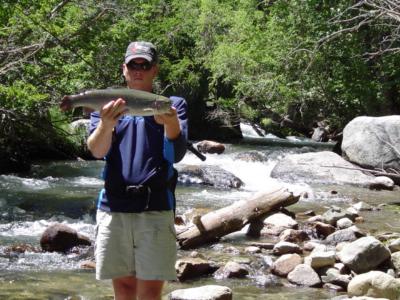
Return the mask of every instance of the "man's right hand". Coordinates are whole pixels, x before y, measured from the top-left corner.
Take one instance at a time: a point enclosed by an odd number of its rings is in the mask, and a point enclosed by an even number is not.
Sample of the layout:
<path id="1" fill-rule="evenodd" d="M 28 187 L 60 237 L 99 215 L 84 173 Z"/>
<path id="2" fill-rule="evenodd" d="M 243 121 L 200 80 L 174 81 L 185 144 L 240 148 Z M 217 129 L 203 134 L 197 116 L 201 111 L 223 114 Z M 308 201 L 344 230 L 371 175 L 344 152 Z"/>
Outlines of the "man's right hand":
<path id="1" fill-rule="evenodd" d="M 119 99 L 111 101 L 105 105 L 103 107 L 100 112 L 100 114 L 102 125 L 106 128 L 111 129 L 115 127 L 116 126 L 119 119 L 122 115 L 128 111 L 127 107 L 126 106 L 126 102 L 121 98 L 119 98 Z"/>

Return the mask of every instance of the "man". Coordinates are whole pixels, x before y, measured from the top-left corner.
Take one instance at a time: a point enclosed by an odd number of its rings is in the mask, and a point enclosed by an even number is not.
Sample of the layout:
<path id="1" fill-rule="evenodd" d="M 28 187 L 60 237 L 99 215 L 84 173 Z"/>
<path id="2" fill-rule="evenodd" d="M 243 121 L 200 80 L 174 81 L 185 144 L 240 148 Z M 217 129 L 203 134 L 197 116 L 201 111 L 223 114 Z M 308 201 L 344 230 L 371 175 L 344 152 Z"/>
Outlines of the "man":
<path id="1" fill-rule="evenodd" d="M 179 97 L 171 97 L 174 105 L 167 114 L 144 117 L 126 115 L 127 111 L 124 99 L 117 99 L 109 102 L 100 111 L 91 114 L 91 134 L 88 139 L 88 148 L 97 159 L 105 157 L 106 163 L 104 173 L 105 187 L 100 193 L 98 202 L 96 246 L 96 279 L 112 279 L 116 300 L 135 299 L 160 299 L 164 281 L 176 279 L 175 265 L 176 257 L 176 238 L 174 228 L 174 221 L 176 172 L 173 168 L 172 164 L 181 160 L 186 153 L 187 132 L 186 101 Z M 153 82 L 158 72 L 156 47 L 148 42 L 131 42 L 127 49 L 123 66 L 123 74 L 129 88 L 152 92 Z"/>

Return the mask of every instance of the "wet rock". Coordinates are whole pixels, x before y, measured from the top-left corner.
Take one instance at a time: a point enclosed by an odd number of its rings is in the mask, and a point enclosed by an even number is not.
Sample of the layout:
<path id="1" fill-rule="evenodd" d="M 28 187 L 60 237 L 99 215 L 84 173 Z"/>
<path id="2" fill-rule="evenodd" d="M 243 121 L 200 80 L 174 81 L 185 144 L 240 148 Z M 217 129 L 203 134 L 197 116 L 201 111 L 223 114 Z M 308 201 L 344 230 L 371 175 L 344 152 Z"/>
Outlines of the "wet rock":
<path id="1" fill-rule="evenodd" d="M 351 227 L 337 231 L 328 236 L 325 241 L 326 243 L 332 245 L 336 245 L 343 242 L 352 242 L 365 235 L 355 226 L 351 226 Z"/>
<path id="2" fill-rule="evenodd" d="M 301 154 L 295 154 L 286 156 L 286 157 L 278 162 L 271 172 L 271 177 L 277 178 L 291 182 L 298 182 L 300 181 L 308 183 L 337 184 L 344 184 L 368 187 L 375 177 L 370 175 L 369 176 L 358 170 L 354 170 L 358 167 L 350 163 L 334 152 L 326 151 L 320 152 L 313 152 Z M 316 166 L 325 166 L 321 167 L 316 168 Z"/>
<path id="3" fill-rule="evenodd" d="M 335 262 L 336 256 L 336 255 L 335 251 L 321 251 L 320 249 L 316 248 L 310 255 L 304 258 L 304 263 L 309 265 L 314 269 L 316 269 L 329 266 L 333 266 Z"/>
<path id="4" fill-rule="evenodd" d="M 242 160 L 248 162 L 260 162 L 267 161 L 268 159 L 266 155 L 258 151 L 250 151 L 246 152 L 242 152 L 238 154 L 235 156 L 235 160 Z"/>
<path id="5" fill-rule="evenodd" d="M 352 205 L 351 207 L 355 209 L 357 211 L 355 212 L 366 211 L 372 211 L 373 209 L 374 208 L 370 205 L 362 201 L 358 202 L 357 203 Z"/>
<path id="6" fill-rule="evenodd" d="M 340 271 L 334 268 L 329 268 L 326 273 L 325 275 L 321 276 L 321 280 L 325 283 L 328 283 L 336 285 L 341 287 L 347 290 L 347 287 L 352 278 L 351 275 L 344 274 L 340 274 Z"/>
<path id="7" fill-rule="evenodd" d="M 232 300 L 232 290 L 228 287 L 216 285 L 207 285 L 204 286 L 193 288 L 175 290 L 169 294 L 169 299 L 172 300 Z"/>
<path id="8" fill-rule="evenodd" d="M 353 221 L 348 218 L 342 218 L 337 221 L 337 228 L 341 229 L 345 229 L 350 227 L 354 225 Z"/>
<path id="9" fill-rule="evenodd" d="M 295 267 L 293 271 L 291 271 L 288 275 L 288 280 L 292 283 L 294 283 L 298 285 L 312 287 L 316 287 L 321 285 L 321 281 L 318 275 L 311 266 L 304 264 L 300 264 Z"/>
<path id="10" fill-rule="evenodd" d="M 279 239 L 282 241 L 292 242 L 295 243 L 299 243 L 310 239 L 308 235 L 304 230 L 286 229 L 279 235 Z"/>
<path id="11" fill-rule="evenodd" d="M 396 274 L 400 274 L 400 252 L 396 252 L 391 255 L 391 259 L 394 269 L 396 273 Z"/>
<path id="12" fill-rule="evenodd" d="M 263 222 L 265 226 L 264 227 L 261 231 L 261 235 L 266 234 L 278 235 L 283 231 L 286 229 L 297 229 L 298 227 L 298 222 L 294 220 L 294 219 L 287 215 L 282 213 L 276 213 L 266 218 Z"/>
<path id="13" fill-rule="evenodd" d="M 247 247 L 244 249 L 245 253 L 253 254 L 260 253 L 261 253 L 261 249 L 258 247 L 252 246 L 248 246 L 250 247 Z"/>
<path id="14" fill-rule="evenodd" d="M 363 273 L 372 270 L 390 257 L 390 251 L 379 241 L 375 238 L 371 236 L 367 236 L 359 239 L 344 246 L 342 250 L 337 254 L 339 259 L 348 267 L 352 270 L 357 273 Z"/>
<path id="15" fill-rule="evenodd" d="M 276 255 L 281 255 L 291 253 L 295 253 L 302 254 L 302 251 L 301 247 L 296 244 L 288 242 L 282 241 L 275 245 L 273 249 L 273 253 Z"/>
<path id="16" fill-rule="evenodd" d="M 286 277 L 288 273 L 290 273 L 295 267 L 303 262 L 303 260 L 301 256 L 297 254 L 285 254 L 278 258 L 274 263 L 271 270 L 272 272 L 273 273 L 279 276 Z"/>
<path id="17" fill-rule="evenodd" d="M 400 296 L 400 280 L 396 279 L 389 275 L 383 272 L 379 271 L 370 271 L 370 272 L 358 275 L 353 278 L 350 282 L 348 286 L 348 294 L 351 296 L 370 296 L 376 298 L 384 298 L 392 300 L 397 300 Z"/>
<path id="18" fill-rule="evenodd" d="M 343 287 L 330 283 L 324 283 L 323 286 L 324 289 L 330 290 L 336 292 L 342 292 L 346 291 Z"/>
<path id="19" fill-rule="evenodd" d="M 274 262 L 273 258 L 271 257 L 273 256 L 265 255 L 263 256 L 262 257 L 262 262 L 264 267 L 267 268 L 271 268 L 273 266 Z"/>
<path id="20" fill-rule="evenodd" d="M 76 246 L 90 246 L 91 242 L 89 238 L 77 233 L 77 231 L 64 224 L 56 223 L 57 224 L 50 225 L 43 233 L 40 240 L 40 244 L 43 251 L 54 252 L 66 252 Z"/>
<path id="21" fill-rule="evenodd" d="M 389 245 L 389 248 L 392 253 L 400 251 L 400 239 L 396 239 L 396 240 L 391 241 Z"/>
<path id="22" fill-rule="evenodd" d="M 177 276 L 179 281 L 184 281 L 188 279 L 193 278 L 199 277 L 203 275 L 210 274 L 217 270 L 219 268 L 214 263 L 204 260 L 200 258 L 184 258 L 177 260 L 175 267 L 177 272 Z"/>
<path id="23" fill-rule="evenodd" d="M 221 143 L 216 142 L 214 141 L 204 140 L 196 144 L 197 150 L 203 153 L 207 153 L 214 154 L 214 153 L 218 154 L 222 154 L 225 150 L 225 146 Z"/>
<path id="24" fill-rule="evenodd" d="M 272 250 L 275 245 L 275 243 L 261 242 L 250 242 L 246 243 L 246 245 L 253 246 L 263 249 L 270 250 Z"/>
<path id="25" fill-rule="evenodd" d="M 370 184 L 369 188 L 375 190 L 393 190 L 395 186 L 395 185 L 394 181 L 390 178 L 385 176 L 377 176 L 379 177 L 375 177 L 375 178 Z"/>
<path id="26" fill-rule="evenodd" d="M 327 223 L 331 225 L 336 226 L 336 224 L 338 220 L 343 218 L 347 218 L 351 220 L 354 220 L 357 215 L 353 214 L 348 211 L 338 207 L 332 207 L 321 216 L 324 218 L 325 223 Z"/>
<path id="27" fill-rule="evenodd" d="M 258 286 L 267 287 L 271 287 L 282 286 L 282 284 L 280 278 L 272 274 L 268 274 L 268 275 L 257 276 L 255 279 L 255 281 Z"/>
<path id="28" fill-rule="evenodd" d="M 249 274 L 248 270 L 245 266 L 232 261 L 230 262 L 229 262 L 224 266 L 217 270 L 214 274 L 214 278 L 218 279 L 237 278 L 242 278 Z"/>
<path id="29" fill-rule="evenodd" d="M 321 222 L 316 222 L 312 224 L 318 236 L 326 237 L 333 233 L 336 230 L 334 226 L 332 225 Z"/>
<path id="30" fill-rule="evenodd" d="M 15 254 L 19 254 L 27 252 L 31 252 L 35 253 L 40 252 L 40 249 L 30 244 L 14 244 L 16 245 L 6 246 L 3 250 L 4 254 L 8 256 L 11 256 Z"/>
<path id="31" fill-rule="evenodd" d="M 242 180 L 231 173 L 217 166 L 211 165 L 186 165 L 188 166 L 178 167 L 179 174 L 178 181 L 184 184 L 199 184 L 206 185 L 223 188 L 239 188 L 244 185 Z"/>

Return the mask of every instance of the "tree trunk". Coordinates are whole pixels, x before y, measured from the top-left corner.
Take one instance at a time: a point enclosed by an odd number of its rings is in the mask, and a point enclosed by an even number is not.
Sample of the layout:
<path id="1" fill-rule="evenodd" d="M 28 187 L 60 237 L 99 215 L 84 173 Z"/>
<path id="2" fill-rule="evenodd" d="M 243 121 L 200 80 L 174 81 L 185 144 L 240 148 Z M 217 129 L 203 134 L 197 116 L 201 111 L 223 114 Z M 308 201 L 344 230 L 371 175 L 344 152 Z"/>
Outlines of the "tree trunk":
<path id="1" fill-rule="evenodd" d="M 194 225 L 188 227 L 183 231 L 177 234 L 177 239 L 182 249 L 187 249 L 196 247 L 206 243 L 218 241 L 222 236 L 239 230 L 249 223 L 262 217 L 268 213 L 279 209 L 282 207 L 292 205 L 300 199 L 298 195 L 294 195 L 285 188 L 280 187 L 270 191 L 259 194 L 252 198 L 247 200 L 241 200 L 231 205 L 206 214 L 202 217 L 198 217 L 193 220 Z"/>

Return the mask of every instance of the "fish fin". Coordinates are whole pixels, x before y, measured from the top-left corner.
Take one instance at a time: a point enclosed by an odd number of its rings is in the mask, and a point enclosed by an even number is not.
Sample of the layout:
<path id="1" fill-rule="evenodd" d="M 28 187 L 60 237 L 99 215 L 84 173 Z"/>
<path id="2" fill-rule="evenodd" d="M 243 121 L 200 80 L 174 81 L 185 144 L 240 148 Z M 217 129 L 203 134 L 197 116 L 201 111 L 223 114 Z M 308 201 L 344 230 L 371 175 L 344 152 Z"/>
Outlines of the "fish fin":
<path id="1" fill-rule="evenodd" d="M 61 101 L 60 106 L 59 106 L 62 111 L 66 111 L 72 109 L 72 102 L 69 96 L 64 96 Z"/>

